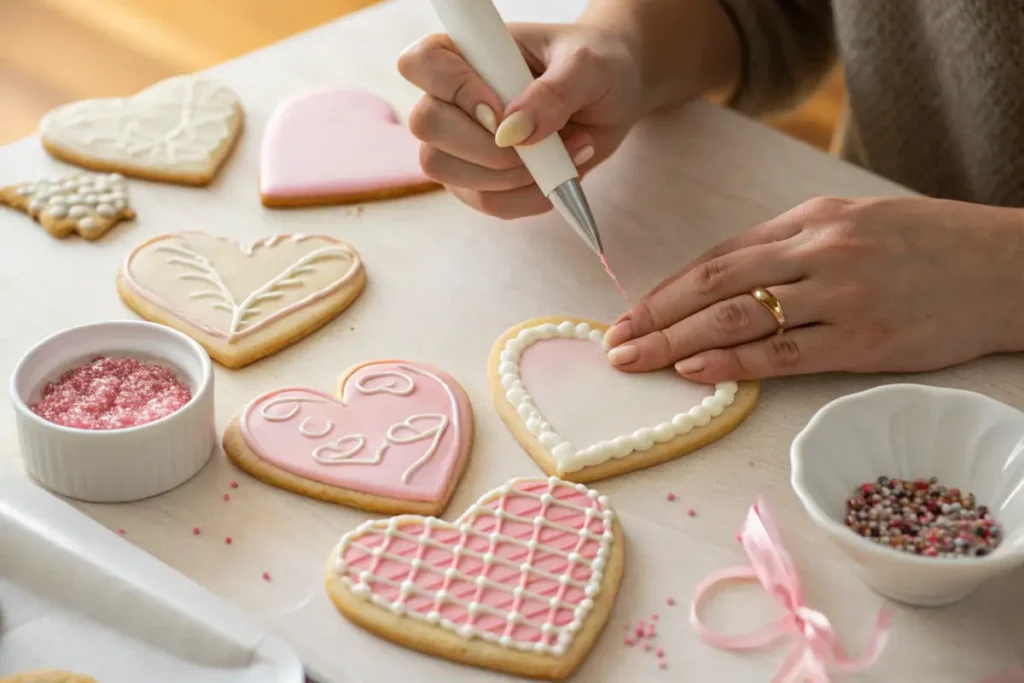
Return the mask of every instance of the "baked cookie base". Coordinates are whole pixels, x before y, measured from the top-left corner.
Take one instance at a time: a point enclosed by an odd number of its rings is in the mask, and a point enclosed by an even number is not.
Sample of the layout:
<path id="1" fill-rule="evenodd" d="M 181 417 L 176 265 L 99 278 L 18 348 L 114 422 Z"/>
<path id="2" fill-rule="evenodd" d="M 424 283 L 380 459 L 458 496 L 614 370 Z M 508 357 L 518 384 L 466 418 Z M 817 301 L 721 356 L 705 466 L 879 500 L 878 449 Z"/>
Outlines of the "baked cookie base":
<path id="1" fill-rule="evenodd" d="M 187 322 L 141 295 L 120 271 L 117 277 L 117 290 L 123 301 L 145 319 L 174 328 L 190 336 L 202 345 L 214 360 L 229 369 L 238 369 L 275 353 L 302 340 L 334 319 L 350 306 L 364 290 L 367 278 L 365 269 L 361 267 L 343 287 L 281 320 L 276 321 L 267 327 L 231 341 L 225 338 L 213 335 Z"/>
<path id="2" fill-rule="evenodd" d="M 41 143 L 49 154 L 56 158 L 80 167 L 96 171 L 119 173 L 123 175 L 151 181 L 193 186 L 206 186 L 212 181 L 234 148 L 244 128 L 244 112 L 240 106 L 236 106 L 236 115 L 231 133 L 224 141 L 211 159 L 209 166 L 201 171 L 176 171 L 172 169 L 158 169 L 130 163 L 99 159 L 79 154 L 52 141 L 41 135 Z"/>
<path id="3" fill-rule="evenodd" d="M 327 592 L 338 610 L 349 620 L 362 628 L 396 644 L 427 654 L 466 664 L 529 678 L 547 680 L 562 680 L 571 676 L 591 650 L 606 624 L 615 601 L 625 565 L 625 536 L 617 518 L 613 524 L 613 540 L 599 594 L 581 629 L 564 655 L 545 655 L 508 649 L 482 640 L 466 639 L 445 629 L 405 616 L 400 616 L 352 594 L 343 581 L 333 571 L 333 557 L 328 560 L 325 570 Z"/>
<path id="4" fill-rule="evenodd" d="M 413 514 L 428 516 L 439 516 L 446 508 L 464 472 L 472 450 L 475 433 L 474 418 L 471 404 L 467 401 L 469 412 L 465 417 L 468 425 L 468 446 L 457 464 L 443 496 L 436 501 L 419 501 L 387 497 L 323 483 L 302 477 L 279 467 L 263 459 L 250 448 L 241 429 L 241 420 L 245 407 L 233 417 L 223 436 L 222 446 L 229 459 L 237 466 L 251 476 L 269 485 L 322 501 L 386 515 Z M 335 392 L 339 397 L 349 376 L 366 366 L 383 362 L 400 362 L 375 360 L 354 366 L 344 373 Z"/>
<path id="5" fill-rule="evenodd" d="M 342 193 L 326 195 L 294 196 L 281 197 L 261 194 L 261 203 L 268 208 L 297 208 L 332 205 L 339 205 L 390 200 L 438 190 L 441 186 L 433 181 L 419 184 L 358 193 Z"/>
<path id="6" fill-rule="evenodd" d="M 135 219 L 136 213 L 129 207 L 122 208 L 114 217 L 101 216 L 93 210 L 89 215 L 96 221 L 96 227 L 87 229 L 79 227 L 78 219 L 69 217 L 57 218 L 45 212 L 35 213 L 30 210 L 31 197 L 18 195 L 18 186 L 0 187 L 0 203 L 22 212 L 28 215 L 54 237 L 64 238 L 76 232 L 83 238 L 90 241 L 98 239 L 122 221 Z"/>
<path id="7" fill-rule="evenodd" d="M 0 683 L 98 683 L 94 678 L 84 675 L 58 670 L 42 670 L 38 671 L 17 674 L 8 678 L 0 679 Z"/>
<path id="8" fill-rule="evenodd" d="M 609 326 L 592 320 L 570 317 L 546 317 L 530 320 L 515 326 L 502 335 L 493 346 L 488 361 L 488 370 L 493 400 L 503 421 L 516 439 L 546 474 L 576 483 L 589 483 L 660 464 L 687 454 L 722 438 L 735 429 L 756 407 L 760 389 L 760 381 L 742 381 L 731 405 L 706 425 L 697 427 L 664 443 L 656 443 L 650 449 L 570 472 L 559 471 L 556 459 L 527 428 L 521 417 L 507 399 L 498 368 L 501 363 L 500 356 L 508 340 L 524 329 L 546 323 L 558 324 L 567 320 L 577 324 L 582 322 L 603 333 Z"/>

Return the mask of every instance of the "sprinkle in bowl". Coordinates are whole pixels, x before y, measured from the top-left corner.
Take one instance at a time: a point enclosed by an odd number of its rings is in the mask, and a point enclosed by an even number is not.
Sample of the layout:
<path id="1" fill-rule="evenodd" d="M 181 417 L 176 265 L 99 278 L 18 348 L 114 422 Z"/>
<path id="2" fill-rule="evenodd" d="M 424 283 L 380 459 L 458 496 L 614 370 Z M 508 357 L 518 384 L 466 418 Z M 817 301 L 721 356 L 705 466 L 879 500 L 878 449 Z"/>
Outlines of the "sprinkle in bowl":
<path id="1" fill-rule="evenodd" d="M 141 321 L 109 321 L 67 329 L 43 340 L 25 354 L 11 376 L 10 392 L 15 411 L 20 450 L 26 471 L 42 485 L 58 494 L 88 502 L 128 502 L 164 493 L 193 477 L 206 464 L 216 444 L 214 413 L 214 380 L 211 360 L 205 350 L 188 336 L 165 326 Z M 69 371 L 81 370 L 97 358 L 128 359 L 137 371 L 156 370 L 155 376 L 176 377 L 191 395 L 134 423 L 125 415 L 127 427 L 83 428 L 61 424 L 38 414 L 46 386 L 61 382 Z M 152 373 L 144 376 L 140 388 L 154 381 Z M 83 384 L 97 383 L 97 377 L 85 374 Z"/>
<path id="2" fill-rule="evenodd" d="M 849 558 L 859 576 L 873 590 L 895 601 L 918 606 L 940 606 L 960 601 L 984 582 L 1024 564 L 1024 412 L 983 395 L 969 391 L 910 384 L 890 384 L 838 398 L 819 410 L 793 441 L 791 449 L 792 487 L 811 518 Z M 887 547 L 848 528 L 848 500 L 858 491 L 881 478 L 895 478 L 901 490 L 920 488 L 926 497 L 929 483 L 940 482 L 952 491 L 974 494 L 978 506 L 986 506 L 999 525 L 1000 543 L 981 556 L 924 555 Z M 931 499 L 926 507 L 918 507 L 923 525 L 911 514 L 911 526 L 919 530 L 935 522 L 929 508 L 953 529 L 968 522 L 950 521 L 943 513 L 959 514 L 961 505 L 944 506 Z M 899 525 L 893 535 L 913 532 Z M 965 507 L 974 507 L 974 498 Z"/>

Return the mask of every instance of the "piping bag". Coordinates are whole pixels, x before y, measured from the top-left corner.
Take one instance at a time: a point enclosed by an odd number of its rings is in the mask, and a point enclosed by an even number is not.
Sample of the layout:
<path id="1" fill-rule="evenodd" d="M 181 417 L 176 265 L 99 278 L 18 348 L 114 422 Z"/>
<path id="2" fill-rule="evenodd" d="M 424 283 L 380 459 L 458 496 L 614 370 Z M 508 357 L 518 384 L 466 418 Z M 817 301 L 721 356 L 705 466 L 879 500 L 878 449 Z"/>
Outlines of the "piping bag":
<path id="1" fill-rule="evenodd" d="M 465 59 L 506 105 L 526 89 L 534 78 L 511 33 L 491 0 L 431 0 L 436 13 L 448 34 Z M 541 190 L 558 212 L 600 258 L 608 273 L 615 279 L 607 265 L 601 240 L 587 200 L 581 188 L 578 172 L 558 134 L 554 133 L 538 143 L 514 148 Z"/>

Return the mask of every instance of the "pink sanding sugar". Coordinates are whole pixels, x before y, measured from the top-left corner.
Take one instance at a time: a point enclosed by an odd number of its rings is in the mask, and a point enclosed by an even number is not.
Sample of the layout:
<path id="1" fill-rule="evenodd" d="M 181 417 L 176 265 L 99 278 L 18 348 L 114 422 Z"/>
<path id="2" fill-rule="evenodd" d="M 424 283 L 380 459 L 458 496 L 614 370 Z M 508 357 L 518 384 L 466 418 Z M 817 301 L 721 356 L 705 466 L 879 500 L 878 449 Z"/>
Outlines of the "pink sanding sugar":
<path id="1" fill-rule="evenodd" d="M 171 369 L 155 364 L 124 357 L 98 357 L 90 362 L 65 373 L 55 382 L 47 384 L 42 391 L 42 398 L 30 406 L 31 410 L 45 420 L 67 427 L 91 430 L 105 430 L 129 428 L 158 420 L 177 411 L 192 399 L 191 389 L 180 381 Z"/>

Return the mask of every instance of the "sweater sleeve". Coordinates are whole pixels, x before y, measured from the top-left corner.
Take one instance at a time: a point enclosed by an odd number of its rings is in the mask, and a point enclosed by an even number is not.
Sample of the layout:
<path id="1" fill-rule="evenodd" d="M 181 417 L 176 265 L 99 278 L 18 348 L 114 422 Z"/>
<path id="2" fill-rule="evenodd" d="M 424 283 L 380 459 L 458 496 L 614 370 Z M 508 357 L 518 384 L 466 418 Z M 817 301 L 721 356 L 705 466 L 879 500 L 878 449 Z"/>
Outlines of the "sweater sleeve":
<path id="1" fill-rule="evenodd" d="M 758 116 L 777 113 L 797 105 L 817 88 L 829 71 L 835 59 L 836 52 L 831 0 L 719 0 L 738 31 L 743 51 L 742 79 L 728 106 L 749 114 Z"/>

